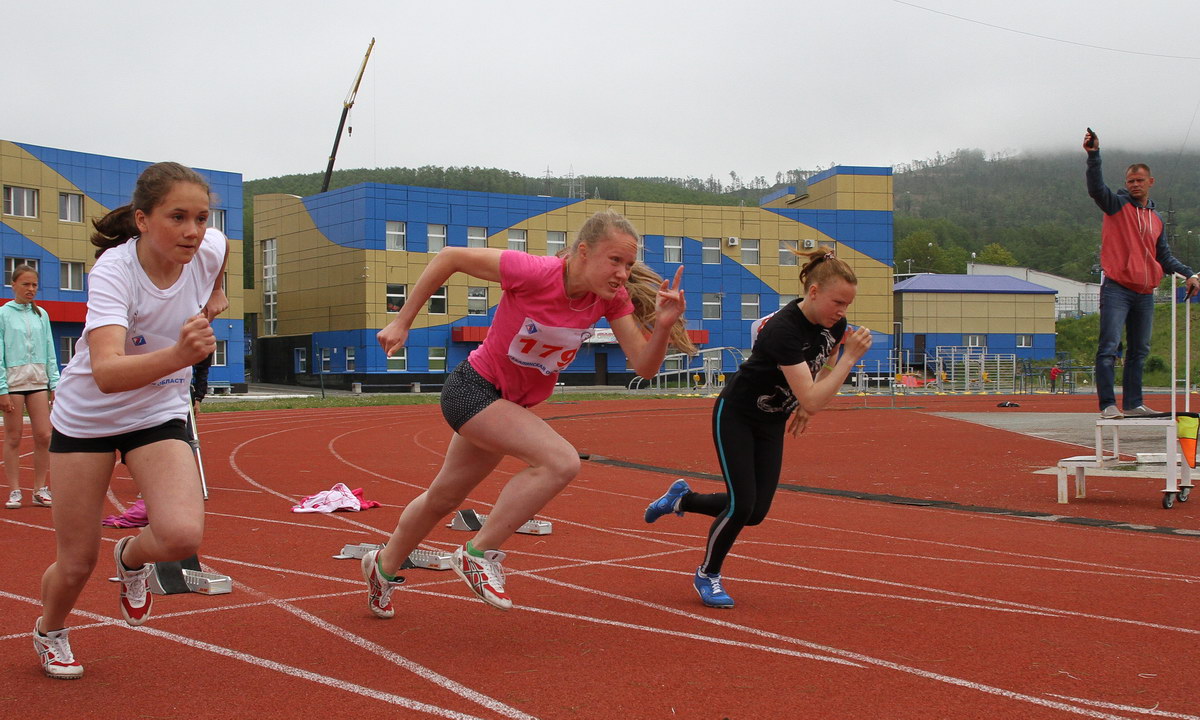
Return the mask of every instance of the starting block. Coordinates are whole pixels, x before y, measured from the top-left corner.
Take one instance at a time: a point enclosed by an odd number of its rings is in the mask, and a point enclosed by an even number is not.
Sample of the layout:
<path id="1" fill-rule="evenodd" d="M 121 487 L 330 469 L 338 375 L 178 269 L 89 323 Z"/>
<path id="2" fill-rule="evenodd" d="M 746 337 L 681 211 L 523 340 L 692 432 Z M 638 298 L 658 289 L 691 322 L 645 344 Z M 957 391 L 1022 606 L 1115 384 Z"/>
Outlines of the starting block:
<path id="1" fill-rule="evenodd" d="M 488 516 L 470 509 L 456 511 L 447 527 L 457 530 L 478 531 L 482 527 Z M 549 535 L 552 531 L 552 523 L 544 520 L 531 519 L 519 527 L 516 531 L 517 533 L 535 535 Z"/>
<path id="2" fill-rule="evenodd" d="M 452 557 L 450 552 L 435 551 L 418 548 L 411 552 L 400 569 L 419 568 L 438 570 L 450 570 Z M 340 553 L 332 557 L 339 559 L 360 559 L 369 552 L 382 548 L 383 544 L 363 543 L 344 545 Z"/>
<path id="3" fill-rule="evenodd" d="M 206 572 L 201 570 L 198 557 L 194 555 L 181 561 L 153 563 L 154 570 L 147 581 L 148 588 L 153 594 L 164 595 L 192 592 L 211 595 L 231 593 L 232 587 L 231 577 L 222 574 Z"/>

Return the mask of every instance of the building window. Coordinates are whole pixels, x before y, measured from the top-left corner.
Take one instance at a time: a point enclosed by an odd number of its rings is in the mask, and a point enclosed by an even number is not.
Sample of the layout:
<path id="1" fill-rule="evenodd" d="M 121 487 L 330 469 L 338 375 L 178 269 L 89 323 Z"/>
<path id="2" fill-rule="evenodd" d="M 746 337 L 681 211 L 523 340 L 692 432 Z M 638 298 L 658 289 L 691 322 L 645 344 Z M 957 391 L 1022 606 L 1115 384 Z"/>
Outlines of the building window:
<path id="1" fill-rule="evenodd" d="M 441 286 L 431 295 L 428 305 L 428 310 L 429 314 L 438 314 L 443 315 L 447 313 L 447 286 Z"/>
<path id="2" fill-rule="evenodd" d="M 430 253 L 436 253 L 446 246 L 447 226 L 442 224 L 429 224 L 427 235 L 427 251 Z"/>
<path id="3" fill-rule="evenodd" d="M 12 274 L 16 267 L 23 265 L 27 265 L 31 267 L 40 275 L 39 263 L 37 259 L 30 258 L 10 257 L 5 257 L 5 267 L 4 284 L 11 287 L 12 281 Z"/>
<path id="4" fill-rule="evenodd" d="M 797 266 L 799 257 L 795 253 L 798 244 L 794 241 L 780 241 L 779 246 L 779 266 Z"/>
<path id="5" fill-rule="evenodd" d="M 488 310 L 488 289 L 485 287 L 468 287 L 467 292 L 467 311 L 468 315 L 486 315 Z"/>
<path id="6" fill-rule="evenodd" d="M 215 347 L 212 365 L 214 367 L 225 367 L 227 364 L 227 340 L 216 340 L 216 347 Z"/>
<path id="7" fill-rule="evenodd" d="M 64 366 L 74 355 L 77 342 L 79 338 L 71 336 L 60 336 L 58 362 Z"/>
<path id="8" fill-rule="evenodd" d="M 265 335 L 275 335 L 277 328 L 277 301 L 276 278 L 277 267 L 276 262 L 276 238 L 263 240 L 263 319 Z"/>
<path id="9" fill-rule="evenodd" d="M 560 252 L 565 250 L 566 246 L 566 231 L 547 231 L 547 256 L 555 256 Z"/>
<path id="10" fill-rule="evenodd" d="M 38 213 L 38 191 L 34 189 L 5 185 L 3 189 L 3 214 L 22 217 L 36 218 Z"/>
<path id="11" fill-rule="evenodd" d="M 428 347 L 429 372 L 444 372 L 446 368 L 446 347 Z"/>
<path id="12" fill-rule="evenodd" d="M 666 236 L 664 239 L 664 262 L 673 263 L 682 263 L 683 259 L 683 238 L 676 236 Z"/>
<path id="13" fill-rule="evenodd" d="M 406 223 L 401 221 L 387 221 L 385 232 L 385 249 L 389 251 L 404 251 L 406 248 Z"/>
<path id="14" fill-rule="evenodd" d="M 294 348 L 294 367 L 296 373 L 308 373 L 307 354 L 307 348 Z"/>
<path id="15" fill-rule="evenodd" d="M 525 252 L 527 245 L 527 231 L 522 229 L 518 230 L 510 229 L 508 232 L 508 249 Z"/>
<path id="16" fill-rule="evenodd" d="M 320 351 L 320 373 L 330 373 L 332 369 L 332 348 L 327 347 L 323 347 L 319 349 Z"/>
<path id="17" fill-rule="evenodd" d="M 345 368 L 347 372 L 354 372 L 356 368 L 356 348 L 353 346 L 347 346 L 345 349 Z"/>
<path id="18" fill-rule="evenodd" d="M 206 225 L 207 227 L 216 229 L 223 233 L 225 232 L 226 222 L 226 211 L 223 209 L 210 209 L 210 213 L 208 217 Z"/>
<path id="19" fill-rule="evenodd" d="M 487 247 L 487 231 L 486 227 L 476 226 L 469 226 L 467 230 L 467 246 L 482 248 Z"/>
<path id="20" fill-rule="evenodd" d="M 59 209 L 60 221 L 67 222 L 79 223 L 83 222 L 83 195 L 75 193 L 59 193 Z"/>
<path id="21" fill-rule="evenodd" d="M 741 297 L 741 316 L 743 320 L 754 320 L 760 318 L 760 300 L 758 294 L 743 294 Z"/>
<path id="22" fill-rule="evenodd" d="M 970 347 L 987 347 L 986 336 L 982 334 L 968 334 L 964 336 L 964 345 Z"/>
<path id="23" fill-rule="evenodd" d="M 790 302 L 799 298 L 799 295 L 793 294 L 779 294 L 779 308 L 783 309 L 782 308 Z"/>
<path id="24" fill-rule="evenodd" d="M 80 262 L 74 262 L 64 261 L 60 263 L 60 288 L 64 290 L 83 290 L 84 263 Z"/>
<path id="25" fill-rule="evenodd" d="M 720 238 L 703 238 L 702 243 L 702 264 L 719 264 L 721 260 L 720 242 Z"/>
<path id="26" fill-rule="evenodd" d="M 389 313 L 397 312 L 403 308 L 406 300 L 406 285 L 400 284 L 386 284 L 386 311 Z"/>
<path id="27" fill-rule="evenodd" d="M 740 242 L 741 246 L 741 260 L 743 265 L 758 265 L 760 257 L 759 248 L 760 244 L 758 239 L 750 239 L 742 238 Z"/>
<path id="28" fill-rule="evenodd" d="M 393 355 L 387 357 L 387 371 L 392 372 L 400 372 L 407 371 L 407 347 L 402 347 L 393 351 Z"/>
<path id="29" fill-rule="evenodd" d="M 1016 347 L 1021 348 L 1033 348 L 1033 334 L 1016 334 Z"/>
<path id="30" fill-rule="evenodd" d="M 721 293 L 704 293 L 702 297 L 702 319 L 721 319 Z"/>
<path id="31" fill-rule="evenodd" d="M 684 370 L 683 362 L 684 358 L 678 355 L 664 357 L 664 371 L 679 371 Z"/>

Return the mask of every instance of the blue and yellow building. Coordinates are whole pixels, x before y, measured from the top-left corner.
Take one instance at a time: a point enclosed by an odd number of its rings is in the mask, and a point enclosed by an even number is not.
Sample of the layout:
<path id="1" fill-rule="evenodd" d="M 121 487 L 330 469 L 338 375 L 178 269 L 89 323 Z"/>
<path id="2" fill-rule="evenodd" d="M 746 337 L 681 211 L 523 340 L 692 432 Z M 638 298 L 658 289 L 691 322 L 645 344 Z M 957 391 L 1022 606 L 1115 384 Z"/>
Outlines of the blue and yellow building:
<path id="1" fill-rule="evenodd" d="M 94 261 L 95 247 L 88 242 L 93 229 L 91 222 L 129 201 L 139 174 L 152 163 L 0 140 L 0 183 L 3 187 L 3 213 L 0 217 L 0 252 L 3 256 L 5 292 L 4 299 L 11 299 L 11 269 L 22 262 L 35 265 L 41 275 L 37 303 L 46 309 L 51 320 L 60 365 L 65 365 L 72 355 L 86 318 L 87 278 Z M 219 346 L 210 373 L 210 383 L 244 390 L 244 360 L 246 349 L 243 316 L 242 240 L 243 210 L 241 174 L 196 168 L 207 179 L 214 194 L 210 224 L 222 229 L 230 240 L 230 255 L 225 282 L 231 308 L 213 323 Z"/>
<path id="2" fill-rule="evenodd" d="M 254 199 L 255 272 L 258 279 L 251 304 L 260 313 L 255 327 L 259 342 L 257 374 L 263 381 L 340 386 L 362 383 L 365 390 L 401 387 L 414 382 L 436 384 L 484 338 L 501 294 L 498 285 L 456 274 L 418 315 L 403 354 L 387 359 L 375 340 L 376 331 L 388 323 L 433 255 L 444 245 L 519 249 L 534 254 L 551 254 L 571 244 L 579 227 L 593 212 L 611 208 L 627 216 L 643 234 L 643 261 L 667 278 L 683 263 L 689 332 L 700 347 L 748 348 L 750 323 L 801 293 L 798 259 L 788 250 L 826 248 L 851 265 L 860 281 L 850 320 L 877 333 L 868 361 L 885 360 L 892 346 L 892 177 L 891 168 L 837 166 L 810 178 L 805 189 L 787 188 L 763 199 L 758 207 L 712 206 L 525 196 L 364 183 L 305 197 L 278 194 L 260 195 Z M 569 384 L 625 384 L 633 375 L 618 344 L 601 328 L 560 379 Z M 734 370 L 731 353 L 723 370 Z"/>
<path id="3" fill-rule="evenodd" d="M 1056 348 L 1056 300 L 1057 290 L 1008 275 L 918 274 L 895 284 L 897 316 L 901 324 L 906 363 L 920 364 L 926 356 L 935 356 L 939 347 L 975 347 L 992 354 L 1012 355 L 1022 360 L 1040 360 L 1054 358 Z"/>

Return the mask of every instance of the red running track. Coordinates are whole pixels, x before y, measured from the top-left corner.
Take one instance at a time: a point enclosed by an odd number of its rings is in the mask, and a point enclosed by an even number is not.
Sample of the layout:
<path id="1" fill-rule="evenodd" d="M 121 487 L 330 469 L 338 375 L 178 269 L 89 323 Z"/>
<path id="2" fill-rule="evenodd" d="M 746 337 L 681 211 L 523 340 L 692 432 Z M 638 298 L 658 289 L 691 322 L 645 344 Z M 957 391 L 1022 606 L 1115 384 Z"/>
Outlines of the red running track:
<path id="1" fill-rule="evenodd" d="M 737 608 L 722 612 L 702 607 L 690 585 L 709 519 L 669 516 L 646 526 L 642 509 L 680 475 L 704 490 L 718 487 L 709 436 L 710 399 L 547 403 L 537 411 L 591 459 L 573 485 L 539 515 L 555 524 L 551 536 L 516 536 L 506 548 L 513 610 L 504 614 L 481 603 L 449 572 L 409 570 L 392 621 L 371 616 L 356 561 L 331 558 L 346 543 L 383 541 L 404 505 L 432 480 L 450 435 L 434 406 L 216 413 L 200 418 L 209 492 L 203 562 L 236 581 L 232 594 L 159 596 L 151 622 L 135 630 L 121 622 L 106 552 L 73 617 L 72 645 L 87 671 L 79 682 L 43 678 L 30 643 L 41 573 L 54 554 L 49 512 L 33 507 L 0 513 L 0 656 L 4 672 L 0 717 L 49 718 L 80 716 L 190 717 L 712 718 L 1200 718 L 1200 694 L 1192 680 L 1200 653 L 1198 538 L 1079 525 L 1044 517 L 1071 515 L 1200 531 L 1193 503 L 1158 509 L 1155 486 L 1123 480 L 1101 496 L 1057 506 L 1052 475 L 1034 473 L 1077 451 L 1062 444 L 935 415 L 937 411 L 994 412 L 994 397 L 921 398 L 921 409 L 865 409 L 852 397 L 817 418 L 807 435 L 787 443 L 784 484 L 837 491 L 851 490 L 1043 513 L 1042 520 L 782 489 L 765 524 L 747 529 L 724 570 Z M 294 501 L 341 481 L 386 505 L 363 513 L 292 514 Z M 506 460 L 467 505 L 485 513 L 517 463 Z M 1020 398 L 1023 407 L 1044 412 L 1089 412 L 1083 398 Z M 106 514 L 132 503 L 137 491 L 119 466 Z M 449 550 L 468 534 L 438 527 L 427 547 Z M 103 552 L 124 533 L 105 528 Z"/>

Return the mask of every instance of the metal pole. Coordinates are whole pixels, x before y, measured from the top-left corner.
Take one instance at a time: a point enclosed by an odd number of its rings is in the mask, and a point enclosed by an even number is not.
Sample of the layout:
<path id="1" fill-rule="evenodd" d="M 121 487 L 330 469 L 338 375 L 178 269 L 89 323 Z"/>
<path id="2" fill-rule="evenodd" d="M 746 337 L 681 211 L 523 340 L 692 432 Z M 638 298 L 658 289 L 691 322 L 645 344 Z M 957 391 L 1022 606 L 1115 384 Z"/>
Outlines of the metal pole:
<path id="1" fill-rule="evenodd" d="M 317 372 L 319 379 L 322 399 L 326 398 L 325 391 L 324 377 L 323 356 L 322 349 L 319 345 L 317 348 L 317 357 L 318 365 Z"/>

